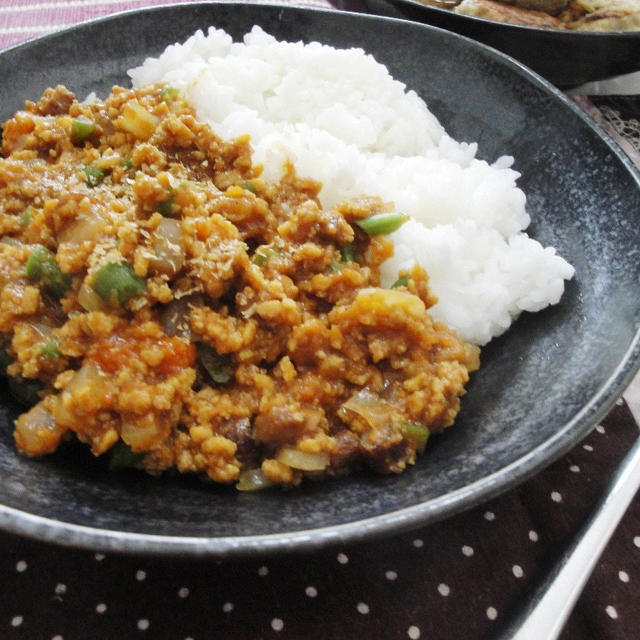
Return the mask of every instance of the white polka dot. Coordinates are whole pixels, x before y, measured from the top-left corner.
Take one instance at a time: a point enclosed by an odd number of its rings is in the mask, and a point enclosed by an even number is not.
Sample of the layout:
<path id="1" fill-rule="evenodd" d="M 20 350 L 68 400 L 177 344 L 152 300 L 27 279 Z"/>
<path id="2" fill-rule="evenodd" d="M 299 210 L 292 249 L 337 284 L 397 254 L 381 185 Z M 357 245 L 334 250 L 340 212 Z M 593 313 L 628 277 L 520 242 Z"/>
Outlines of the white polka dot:
<path id="1" fill-rule="evenodd" d="M 52 637 L 51 640 L 64 640 L 62 635 L 59 635 L 59 634 Z"/>
<path id="2" fill-rule="evenodd" d="M 263 577 L 269 574 L 269 570 L 267 566 L 261 566 L 258 570 L 257 572 L 259 576 Z"/>
<path id="3" fill-rule="evenodd" d="M 343 553 L 339 553 L 337 556 L 337 561 L 341 564 L 346 564 L 350 561 L 349 560 L 347 555 Z"/>
<path id="4" fill-rule="evenodd" d="M 448 596 L 450 593 L 450 587 L 446 584 L 441 582 L 438 586 L 438 592 L 443 596 Z"/>
<path id="5" fill-rule="evenodd" d="M 616 405 L 618 406 L 622 406 L 624 404 L 624 400 L 621 398 L 620 398 L 616 401 Z"/>
<path id="6" fill-rule="evenodd" d="M 139 581 L 144 581 L 146 578 L 146 572 L 143 570 L 137 570 L 135 576 L 136 580 Z"/>
<path id="7" fill-rule="evenodd" d="M 105 554 L 101 553 L 96 553 L 94 556 L 95 560 L 100 562 L 101 561 L 105 559 Z"/>
<path id="8" fill-rule="evenodd" d="M 523 577 L 524 573 L 523 568 L 519 565 L 513 565 L 512 570 L 513 574 L 516 578 L 520 578 Z"/>
<path id="9" fill-rule="evenodd" d="M 603 434 L 605 433 L 605 427 L 600 424 L 598 424 L 595 428 L 595 429 L 598 433 Z"/>
<path id="10" fill-rule="evenodd" d="M 234 607 L 233 603 L 229 602 L 223 603 L 222 610 L 227 613 L 231 612 L 234 608 Z"/>
<path id="11" fill-rule="evenodd" d="M 308 597 L 313 598 L 317 597 L 318 593 L 317 589 L 313 586 L 312 587 L 311 585 L 306 587 L 305 592 Z"/>
<path id="12" fill-rule="evenodd" d="M 592 445 L 586 444 L 584 446 L 583 444 L 583 449 L 587 451 L 591 452 L 594 450 Z"/>
<path id="13" fill-rule="evenodd" d="M 618 576 L 621 582 L 628 583 L 630 578 L 629 577 L 628 573 L 622 570 L 618 572 Z"/>
<path id="14" fill-rule="evenodd" d="M 370 610 L 369 606 L 365 603 L 363 602 L 359 602 L 356 607 L 357 611 L 361 614 L 363 615 L 367 615 L 370 611 Z"/>
<path id="15" fill-rule="evenodd" d="M 150 623 L 148 619 L 139 619 L 137 622 L 137 628 L 142 631 L 149 629 Z"/>
<path id="16" fill-rule="evenodd" d="M 463 545 L 461 550 L 462 550 L 463 555 L 467 556 L 465 557 L 470 557 L 474 555 L 474 550 L 471 546 L 467 545 Z"/>
<path id="17" fill-rule="evenodd" d="M 280 631 L 284 628 L 284 623 L 282 619 L 278 618 L 274 618 L 271 622 L 271 626 L 274 631 Z"/>
<path id="18" fill-rule="evenodd" d="M 633 540 L 633 542 L 636 547 L 640 547 L 640 536 L 635 536 Z"/>
<path id="19" fill-rule="evenodd" d="M 413 625 L 408 628 L 407 634 L 408 636 L 411 640 L 417 640 L 419 639 L 421 635 L 421 631 L 420 630 L 417 626 Z"/>
<path id="20" fill-rule="evenodd" d="M 181 587 L 178 591 L 178 597 L 183 599 L 188 597 L 190 593 L 190 591 L 188 587 Z"/>
<path id="21" fill-rule="evenodd" d="M 423 540 L 418 538 L 416 539 L 414 539 L 412 543 L 414 547 L 418 548 L 422 548 L 424 544 Z"/>
<path id="22" fill-rule="evenodd" d="M 390 570 L 389 570 L 385 572 L 385 576 L 387 580 L 393 581 L 397 579 L 398 575 L 396 571 Z"/>
<path id="23" fill-rule="evenodd" d="M 574 473 L 578 473 L 580 472 L 580 468 L 578 465 L 574 464 L 569 467 L 570 471 Z"/>
<path id="24" fill-rule="evenodd" d="M 66 585 L 63 583 L 58 583 L 55 587 L 54 592 L 59 595 L 66 593 L 67 589 Z"/>
<path id="25" fill-rule="evenodd" d="M 529 539 L 533 542 L 537 542 L 539 540 L 539 536 L 537 532 L 534 530 L 530 530 L 528 534 Z"/>
<path id="26" fill-rule="evenodd" d="M 495 520 L 496 516 L 495 515 L 492 511 L 487 511 L 486 513 L 485 511 L 484 517 L 487 521 L 491 521 Z"/>
<path id="27" fill-rule="evenodd" d="M 107 605 L 104 603 L 99 603 L 96 607 L 95 609 L 98 614 L 103 614 L 107 609 Z"/>
<path id="28" fill-rule="evenodd" d="M 558 503 L 562 502 L 562 496 L 560 492 L 556 491 L 552 491 L 550 496 L 552 501 Z"/>
<path id="29" fill-rule="evenodd" d="M 23 622 L 23 616 L 19 615 L 15 616 L 11 619 L 11 626 L 16 627 L 20 626 Z"/>
<path id="30" fill-rule="evenodd" d="M 20 573 L 24 572 L 27 568 L 27 562 L 24 560 L 19 560 L 16 564 L 16 571 Z"/>
<path id="31" fill-rule="evenodd" d="M 497 617 L 498 613 L 496 609 L 494 607 L 490 606 L 491 607 L 488 607 L 486 611 L 486 615 L 489 620 L 495 620 Z"/>
<path id="32" fill-rule="evenodd" d="M 618 618 L 618 614 L 616 610 L 613 606 L 609 605 L 608 605 L 605 610 L 608 616 L 609 615 L 612 619 L 616 619 Z"/>

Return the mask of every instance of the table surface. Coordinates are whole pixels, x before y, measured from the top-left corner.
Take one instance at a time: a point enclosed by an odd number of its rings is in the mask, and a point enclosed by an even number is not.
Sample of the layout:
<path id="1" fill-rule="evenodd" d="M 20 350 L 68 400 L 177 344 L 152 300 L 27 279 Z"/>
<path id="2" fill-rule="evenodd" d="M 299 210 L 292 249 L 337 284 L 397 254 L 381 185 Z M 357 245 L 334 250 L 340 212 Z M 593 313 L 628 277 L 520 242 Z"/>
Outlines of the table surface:
<path id="1" fill-rule="evenodd" d="M 272 638 L 303 639 L 480 639 L 496 637 L 502 625 L 535 588 L 593 510 L 615 468 L 638 436 L 638 425 L 631 410 L 640 411 L 640 381 L 636 380 L 608 415 L 585 440 L 539 475 L 492 501 L 441 522 L 383 540 L 302 554 L 228 562 L 108 555 L 58 547 L 0 532 L 0 572 L 3 597 L 0 606 L 0 638 L 59 640 L 116 638 L 235 639 Z M 619 525 L 578 602 L 561 636 L 563 640 L 594 639 L 610 640 L 640 638 L 640 500 L 636 499 Z M 52 0 L 48 1 L 0 0 L 0 49 L 58 28 L 127 9 L 178 2 L 174 0 Z M 574 99 L 614 136 L 621 136 L 631 158 L 640 158 L 640 109 L 634 97 L 580 96 Z M 325 0 L 297 0 L 297 6 L 332 8 Z"/>

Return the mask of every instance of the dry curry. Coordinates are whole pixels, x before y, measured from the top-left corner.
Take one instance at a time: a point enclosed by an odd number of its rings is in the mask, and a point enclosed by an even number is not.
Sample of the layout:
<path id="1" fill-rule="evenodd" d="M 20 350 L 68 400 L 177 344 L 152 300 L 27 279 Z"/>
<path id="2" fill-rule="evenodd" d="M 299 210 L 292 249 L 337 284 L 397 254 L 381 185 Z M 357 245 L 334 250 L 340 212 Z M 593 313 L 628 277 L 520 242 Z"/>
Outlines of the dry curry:
<path id="1" fill-rule="evenodd" d="M 479 366 L 479 351 L 430 318 L 426 310 L 434 303 L 426 274 L 419 266 L 400 274 L 392 289 L 380 288 L 379 266 L 394 250 L 388 235 L 406 220 L 390 205 L 370 196 L 350 200 L 324 211 L 317 197 L 321 184 L 299 176 L 288 166 L 279 184 L 266 184 L 252 161 L 248 136 L 227 143 L 196 118 L 192 109 L 171 87 L 151 86 L 133 91 L 116 87 L 106 99 L 81 103 L 64 87 L 50 89 L 4 124 L 0 170 L 0 333 L 3 363 L 11 387 L 34 405 L 17 419 L 14 436 L 19 449 L 28 456 L 46 455 L 74 436 L 98 455 L 109 454 L 114 464 L 137 466 L 155 475 L 170 469 L 201 474 L 215 481 L 253 490 L 272 484 L 297 485 L 304 476 L 342 475 L 366 466 L 382 473 L 399 473 L 423 451 L 429 434 L 440 432 L 454 422 L 469 373 Z"/>

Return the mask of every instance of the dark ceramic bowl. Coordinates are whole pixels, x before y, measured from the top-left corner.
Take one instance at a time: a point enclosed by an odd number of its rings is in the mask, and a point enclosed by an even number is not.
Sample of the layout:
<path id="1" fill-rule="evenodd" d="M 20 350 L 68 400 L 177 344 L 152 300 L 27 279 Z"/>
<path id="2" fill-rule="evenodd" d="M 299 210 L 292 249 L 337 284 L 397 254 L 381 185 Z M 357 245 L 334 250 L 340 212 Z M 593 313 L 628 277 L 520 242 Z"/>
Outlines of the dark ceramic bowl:
<path id="1" fill-rule="evenodd" d="M 544 244 L 551 244 L 577 268 L 560 304 L 536 315 L 523 315 L 509 332 L 483 351 L 483 368 L 473 376 L 457 425 L 430 442 L 427 452 L 414 467 L 398 477 L 364 473 L 344 479 L 306 484 L 297 490 L 248 494 L 182 477 L 152 478 L 135 471 L 112 474 L 81 447 L 70 447 L 43 459 L 27 459 L 15 453 L 11 425 L 18 411 L 4 389 L 0 406 L 0 528 L 65 545 L 136 552 L 224 556 L 307 548 L 387 534 L 434 521 L 484 501 L 531 476 L 573 446 L 605 415 L 640 365 L 639 327 L 640 323 L 640 184 L 627 159 L 561 94 L 514 61 L 468 39 L 421 24 L 350 14 L 254 5 L 200 4 L 176 6 L 123 14 L 39 39 L 0 54 L 0 87 L 0 118 L 4 119 L 51 84 L 64 83 L 82 97 L 93 90 L 105 95 L 113 83 L 127 83 L 125 70 L 197 30 L 215 24 L 239 37 L 257 23 L 280 39 L 320 40 L 336 46 L 358 45 L 377 56 L 395 76 L 419 92 L 455 139 L 479 142 L 482 157 L 492 160 L 505 153 L 514 155 L 533 220 L 530 233 Z"/>
<path id="2" fill-rule="evenodd" d="M 361 3 L 372 13 L 387 15 L 423 22 L 458 33 L 493 47 L 517 59 L 560 88 L 568 89 L 589 82 L 640 70 L 640 32 L 614 32 L 596 33 L 546 29 L 508 24 L 476 17 L 461 15 L 447 9 L 425 5 L 418 0 L 337 0 L 345 3 L 345 7 L 358 7 Z"/>

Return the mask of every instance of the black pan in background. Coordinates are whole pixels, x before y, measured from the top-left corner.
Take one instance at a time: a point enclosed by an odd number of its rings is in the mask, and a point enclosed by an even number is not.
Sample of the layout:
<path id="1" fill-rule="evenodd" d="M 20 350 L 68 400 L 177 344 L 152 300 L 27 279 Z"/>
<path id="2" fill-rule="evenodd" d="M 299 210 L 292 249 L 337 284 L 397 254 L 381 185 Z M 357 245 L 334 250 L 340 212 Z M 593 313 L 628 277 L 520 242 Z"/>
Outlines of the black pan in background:
<path id="1" fill-rule="evenodd" d="M 460 15 L 446 9 L 426 5 L 417 0 L 337 0 L 337 6 L 347 10 L 366 11 L 379 15 L 409 19 L 433 25 L 466 36 L 495 48 L 515 58 L 560 88 L 567 89 L 589 82 L 640 70 L 640 32 L 616 32 L 596 33 L 554 30 L 508 24 L 470 16 Z"/>
<path id="2" fill-rule="evenodd" d="M 533 220 L 530 233 L 544 244 L 551 244 L 577 268 L 560 304 L 539 314 L 524 314 L 509 332 L 483 350 L 481 370 L 474 374 L 456 425 L 432 441 L 417 465 L 396 477 L 364 473 L 335 481 L 308 482 L 297 490 L 248 494 L 183 477 L 152 478 L 135 471 L 112 474 L 83 447 L 68 447 L 45 459 L 31 460 L 15 453 L 11 425 L 19 410 L 0 387 L 0 528 L 65 545 L 142 553 L 230 556 L 311 548 L 387 534 L 434 521 L 483 501 L 531 476 L 577 443 L 608 411 L 640 365 L 640 183 L 627 158 L 609 144 L 587 118 L 558 91 L 500 53 L 452 33 L 417 23 L 353 14 L 245 4 L 206 3 L 149 9 L 104 19 L 33 41 L 0 54 L 0 122 L 49 86 L 61 82 L 83 97 L 93 90 L 104 96 L 114 83 L 127 84 L 126 70 L 200 28 L 216 25 L 239 37 L 257 23 L 280 39 L 320 40 L 335 46 L 360 46 L 377 57 L 393 74 L 422 96 L 455 139 L 479 142 L 480 156 L 490 161 L 505 153 L 514 155 Z"/>

